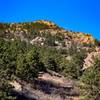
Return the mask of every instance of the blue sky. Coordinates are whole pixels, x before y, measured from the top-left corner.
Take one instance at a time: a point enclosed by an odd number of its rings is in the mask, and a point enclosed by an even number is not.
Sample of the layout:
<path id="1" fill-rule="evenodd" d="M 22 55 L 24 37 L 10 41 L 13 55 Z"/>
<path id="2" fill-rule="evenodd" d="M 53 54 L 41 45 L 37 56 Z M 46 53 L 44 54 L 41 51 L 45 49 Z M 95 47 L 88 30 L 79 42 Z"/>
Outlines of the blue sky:
<path id="1" fill-rule="evenodd" d="M 33 21 L 41 19 L 48 20 L 52 21 L 64 28 L 67 29 L 75 31 L 83 32 L 87 33 L 91 33 L 94 37 L 99 39 L 100 40 L 100 5 L 100 0 L 0 0 L 0 22 L 24 22 Z"/>

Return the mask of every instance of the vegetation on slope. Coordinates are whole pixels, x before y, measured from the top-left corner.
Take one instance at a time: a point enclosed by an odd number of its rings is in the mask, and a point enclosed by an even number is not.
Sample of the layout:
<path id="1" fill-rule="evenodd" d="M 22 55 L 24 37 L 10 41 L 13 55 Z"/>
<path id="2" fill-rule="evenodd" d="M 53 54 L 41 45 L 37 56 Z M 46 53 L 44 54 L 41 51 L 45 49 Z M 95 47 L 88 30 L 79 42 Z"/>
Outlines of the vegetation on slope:
<path id="1" fill-rule="evenodd" d="M 79 86 L 81 90 L 83 97 L 85 94 L 85 96 L 84 100 L 99 100 L 99 93 L 100 89 L 98 87 L 100 86 L 99 81 L 100 72 L 99 69 L 100 65 L 99 60 L 96 61 L 94 65 L 90 68 L 83 71 L 84 60 L 87 56 L 87 54 L 93 51 L 95 51 L 95 47 L 99 47 L 100 44 L 98 40 L 93 39 L 93 37 L 89 35 L 87 35 L 80 33 L 76 33 L 68 31 L 65 31 L 59 28 L 55 24 L 45 21 L 36 21 L 38 22 L 30 23 L 10 24 L 0 24 L 0 81 L 1 79 L 0 86 L 0 99 L 3 100 L 16 100 L 18 96 L 13 96 L 13 89 L 9 82 L 10 81 L 15 79 L 18 78 L 27 82 L 32 83 L 38 76 L 40 71 L 46 72 L 48 69 L 56 72 L 64 76 L 69 77 L 74 80 L 79 81 L 80 84 L 85 84 L 81 86 Z"/>

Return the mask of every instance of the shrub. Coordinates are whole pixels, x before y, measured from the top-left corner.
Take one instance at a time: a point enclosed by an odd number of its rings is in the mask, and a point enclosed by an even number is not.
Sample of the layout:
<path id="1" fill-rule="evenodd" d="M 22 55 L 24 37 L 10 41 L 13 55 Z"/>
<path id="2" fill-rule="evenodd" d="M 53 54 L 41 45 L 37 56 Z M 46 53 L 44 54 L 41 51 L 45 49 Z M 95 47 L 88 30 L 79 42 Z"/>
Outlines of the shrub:
<path id="1" fill-rule="evenodd" d="M 100 96 L 100 60 L 98 59 L 96 59 L 94 65 L 90 68 L 86 70 L 80 80 L 80 82 L 84 85 L 80 85 L 80 88 L 82 92 L 82 95 L 86 97 L 86 98 L 90 98 L 86 100 L 99 100 Z"/>

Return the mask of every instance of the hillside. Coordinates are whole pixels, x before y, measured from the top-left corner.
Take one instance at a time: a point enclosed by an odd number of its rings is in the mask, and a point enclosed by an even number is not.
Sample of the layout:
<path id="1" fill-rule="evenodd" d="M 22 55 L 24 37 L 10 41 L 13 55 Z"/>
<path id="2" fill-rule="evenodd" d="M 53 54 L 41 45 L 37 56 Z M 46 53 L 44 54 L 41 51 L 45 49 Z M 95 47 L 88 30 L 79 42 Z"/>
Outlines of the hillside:
<path id="1" fill-rule="evenodd" d="M 70 30 L 66 30 L 60 27 L 54 23 L 49 21 L 41 20 L 39 20 L 34 22 L 14 23 L 0 23 L 0 81 L 1 79 L 0 86 L 0 96 L 1 100 L 80 100 L 78 99 L 85 100 L 99 100 L 100 96 L 100 89 L 97 87 L 100 87 L 100 78 L 99 80 L 100 72 L 99 74 L 100 68 L 99 69 L 100 63 L 100 42 L 92 36 L 92 35 L 81 32 L 74 32 Z"/>

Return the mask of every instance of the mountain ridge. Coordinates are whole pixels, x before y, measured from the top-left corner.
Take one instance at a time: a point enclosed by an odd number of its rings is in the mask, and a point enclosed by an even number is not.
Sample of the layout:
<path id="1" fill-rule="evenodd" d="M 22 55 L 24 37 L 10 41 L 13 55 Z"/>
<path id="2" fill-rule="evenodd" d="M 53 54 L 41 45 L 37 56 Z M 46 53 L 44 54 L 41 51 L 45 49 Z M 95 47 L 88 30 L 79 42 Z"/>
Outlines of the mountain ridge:
<path id="1" fill-rule="evenodd" d="M 33 30 L 31 31 L 36 30 L 39 32 L 40 30 L 40 32 L 44 30 L 45 33 L 45 30 L 50 30 L 50 28 L 52 32 L 50 33 L 57 33 L 56 31 L 58 31 L 58 33 L 65 33 L 64 36 L 67 32 L 67 35 L 69 35 L 74 38 L 76 38 L 76 41 L 82 42 L 87 43 L 85 42 L 90 43 L 90 42 L 94 44 L 95 44 L 95 40 L 93 36 L 89 34 L 86 34 L 82 32 L 75 32 L 66 30 L 60 27 L 54 23 L 50 21 L 44 20 L 36 20 L 38 21 L 31 22 L 27 22 L 21 23 L 23 22 L 19 23 L 10 23 L 8 24 L 4 23 L 0 23 L 0 30 L 4 30 L 7 34 L 7 30 L 9 33 L 13 33 L 15 31 L 23 31 L 25 34 L 25 32 L 28 33 L 26 32 Z M 71 36 L 72 33 L 73 36 Z M 10 32 L 11 31 L 13 32 Z"/>

